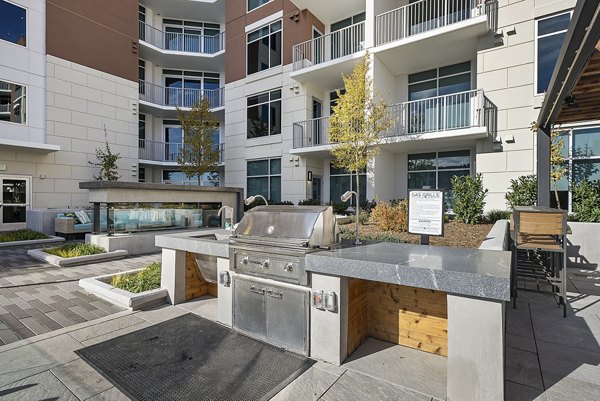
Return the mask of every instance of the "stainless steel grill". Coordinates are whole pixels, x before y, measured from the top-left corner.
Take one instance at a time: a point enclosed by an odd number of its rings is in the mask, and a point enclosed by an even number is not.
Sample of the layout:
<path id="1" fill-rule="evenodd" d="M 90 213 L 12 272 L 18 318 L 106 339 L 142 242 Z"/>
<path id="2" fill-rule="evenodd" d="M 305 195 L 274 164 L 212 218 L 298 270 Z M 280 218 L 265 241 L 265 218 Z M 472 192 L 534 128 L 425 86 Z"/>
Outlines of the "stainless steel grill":
<path id="1" fill-rule="evenodd" d="M 259 206 L 247 212 L 232 235 L 230 246 L 230 269 L 238 273 L 269 278 L 295 284 L 308 285 L 308 277 L 304 268 L 304 255 L 310 252 L 321 249 L 329 249 L 336 246 L 336 223 L 332 208 L 321 206 Z"/>
<path id="2" fill-rule="evenodd" d="M 310 206 L 259 206 L 247 212 L 235 230 L 230 241 L 230 271 L 235 272 L 233 276 L 233 327 L 246 333 L 287 349 L 307 355 L 309 351 L 309 280 L 304 263 L 304 258 L 307 253 L 321 249 L 329 249 L 336 246 L 337 229 L 332 207 Z"/>

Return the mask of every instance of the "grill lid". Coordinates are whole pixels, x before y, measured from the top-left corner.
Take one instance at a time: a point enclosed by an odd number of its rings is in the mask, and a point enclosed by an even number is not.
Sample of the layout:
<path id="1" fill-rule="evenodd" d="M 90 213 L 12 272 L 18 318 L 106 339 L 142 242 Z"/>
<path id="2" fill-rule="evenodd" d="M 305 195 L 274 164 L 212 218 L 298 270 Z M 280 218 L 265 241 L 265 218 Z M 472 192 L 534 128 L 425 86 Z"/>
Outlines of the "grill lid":
<path id="1" fill-rule="evenodd" d="M 271 206 L 257 206 L 246 213 L 234 231 L 233 237 L 239 239 L 270 245 L 277 244 L 285 244 L 300 247 L 311 247 L 328 246 L 335 243 L 336 231 L 335 217 L 331 206 L 299 206 L 273 205 Z"/>

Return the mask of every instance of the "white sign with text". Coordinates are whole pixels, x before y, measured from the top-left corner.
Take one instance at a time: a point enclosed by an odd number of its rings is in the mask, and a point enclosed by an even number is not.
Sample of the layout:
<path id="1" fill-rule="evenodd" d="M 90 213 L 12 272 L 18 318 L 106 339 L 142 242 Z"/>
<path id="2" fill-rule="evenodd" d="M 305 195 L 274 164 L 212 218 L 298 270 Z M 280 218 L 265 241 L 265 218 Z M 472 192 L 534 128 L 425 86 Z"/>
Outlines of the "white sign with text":
<path id="1" fill-rule="evenodd" d="M 438 236 L 443 236 L 444 232 L 444 191 L 440 190 L 413 190 L 409 192 L 409 224 L 408 229 L 409 233 L 416 234 Z"/>

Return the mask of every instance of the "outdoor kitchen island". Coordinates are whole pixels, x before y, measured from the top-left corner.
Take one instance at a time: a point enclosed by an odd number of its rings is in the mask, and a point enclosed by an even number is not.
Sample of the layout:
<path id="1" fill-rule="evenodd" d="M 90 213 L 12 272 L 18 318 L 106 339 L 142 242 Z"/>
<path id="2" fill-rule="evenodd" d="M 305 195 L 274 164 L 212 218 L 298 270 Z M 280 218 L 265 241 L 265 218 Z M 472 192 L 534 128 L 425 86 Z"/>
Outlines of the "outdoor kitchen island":
<path id="1" fill-rule="evenodd" d="M 385 243 L 372 243 L 359 246 L 343 246 L 339 249 L 314 251 L 304 255 L 304 266 L 309 278 L 305 298 L 296 298 L 307 307 L 307 356 L 339 365 L 369 336 L 415 349 L 435 355 L 436 361 L 447 364 L 446 394 L 449 400 L 504 400 L 504 308 L 510 292 L 510 252 Z M 220 282 L 214 295 L 218 297 L 218 318 L 221 323 L 232 327 L 235 308 L 231 282 L 243 283 L 246 278 L 232 270 L 227 259 L 231 254 L 225 230 L 205 230 L 157 237 L 156 244 L 163 247 L 163 287 L 168 288 L 172 304 L 186 301 L 185 291 L 191 291 L 183 278 L 192 253 L 216 257 L 219 274 L 226 271 L 229 279 Z M 292 284 L 281 284 L 277 287 L 263 279 L 255 278 L 252 292 L 258 299 L 262 297 L 268 302 L 275 302 L 270 298 L 287 298 L 272 288 L 296 289 Z M 398 359 L 397 364 L 409 362 Z M 422 358 L 431 358 L 424 353 Z"/>

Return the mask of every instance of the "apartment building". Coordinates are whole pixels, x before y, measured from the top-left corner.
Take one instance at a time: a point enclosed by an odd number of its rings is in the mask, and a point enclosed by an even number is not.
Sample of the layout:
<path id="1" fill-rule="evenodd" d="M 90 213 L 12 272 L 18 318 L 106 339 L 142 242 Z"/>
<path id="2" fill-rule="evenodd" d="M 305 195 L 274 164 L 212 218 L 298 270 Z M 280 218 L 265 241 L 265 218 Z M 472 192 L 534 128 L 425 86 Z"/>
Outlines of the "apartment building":
<path id="1" fill-rule="evenodd" d="M 0 0 L 0 181 L 3 201 L 0 205 L 0 230 L 24 226 L 28 208 L 80 207 L 89 205 L 87 191 L 79 189 L 79 182 L 92 180 L 97 171 L 95 150 L 108 142 L 113 153 L 119 153 L 119 173 L 122 181 L 143 181 L 181 184 L 198 182 L 187 180 L 177 168 L 177 160 L 185 136 L 179 125 L 175 108 L 187 110 L 202 97 L 207 97 L 218 120 L 224 121 L 223 85 L 224 79 L 224 31 L 225 1 L 149 0 L 144 2 L 115 0 L 96 1 L 92 0 Z M 202 179 L 206 185 L 216 185 L 223 180 L 223 166 Z M 215 135 L 215 146 L 221 146 L 221 132 Z"/>
<path id="2" fill-rule="evenodd" d="M 328 121 L 337 97 L 336 90 L 343 90 L 342 74 L 349 72 L 368 49 L 375 94 L 388 102 L 395 119 L 395 125 L 381 136 L 381 153 L 360 176 L 362 200 L 404 198 L 409 189 L 427 187 L 450 189 L 451 176 L 481 173 L 488 190 L 487 209 L 506 209 L 504 195 L 512 178 L 536 172 L 536 135 L 529 126 L 537 118 L 575 2 L 562 0 L 485 1 L 481 0 L 329 0 L 248 0 L 227 3 L 226 103 L 225 144 L 226 185 L 245 187 L 249 195 L 259 193 L 275 201 L 313 199 L 338 201 L 341 194 L 356 184 L 350 174 L 332 166 L 328 136 Z M 599 134 L 592 132 L 597 143 Z"/>

